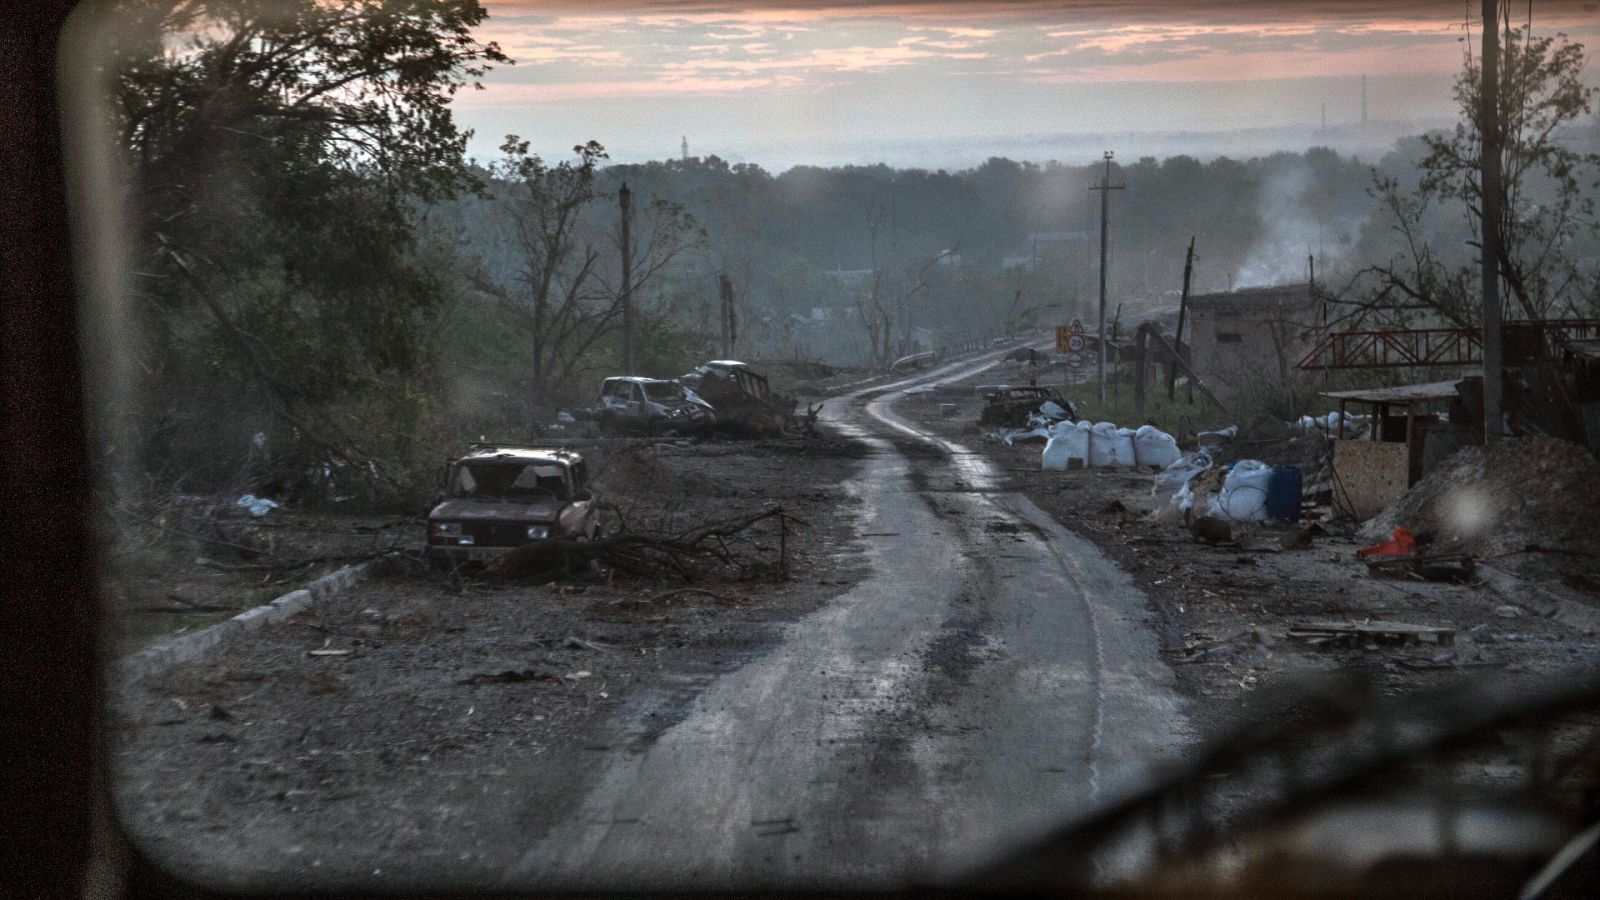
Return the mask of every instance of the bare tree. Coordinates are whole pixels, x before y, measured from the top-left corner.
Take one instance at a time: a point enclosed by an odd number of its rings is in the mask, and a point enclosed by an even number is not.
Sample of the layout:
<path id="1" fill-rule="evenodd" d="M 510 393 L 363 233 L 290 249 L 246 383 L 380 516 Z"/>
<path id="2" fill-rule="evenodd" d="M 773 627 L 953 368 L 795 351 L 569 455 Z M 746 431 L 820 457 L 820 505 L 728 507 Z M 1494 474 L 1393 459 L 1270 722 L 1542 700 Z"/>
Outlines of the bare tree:
<path id="1" fill-rule="evenodd" d="M 1584 48 L 1562 36 L 1533 37 L 1530 25 L 1508 31 L 1501 47 L 1498 106 L 1503 144 L 1499 269 L 1519 312 L 1530 318 L 1577 313 L 1596 302 L 1600 268 L 1576 249 L 1600 237 L 1594 197 L 1600 154 L 1572 149 L 1562 132 L 1595 112 L 1597 90 L 1583 81 Z M 1341 297 L 1356 319 L 1372 311 L 1405 322 L 1423 315 L 1461 327 L 1477 323 L 1476 270 L 1472 263 L 1451 263 L 1427 239 L 1427 216 L 1442 203 L 1462 208 L 1475 235 L 1483 204 L 1479 178 L 1482 135 L 1476 112 L 1481 89 L 1480 64 L 1468 57 L 1454 91 L 1462 117 L 1451 133 L 1424 136 L 1428 154 L 1420 164 L 1424 174 L 1416 189 L 1405 189 L 1393 178 L 1377 177 L 1372 190 L 1398 239 L 1399 250 L 1389 261 L 1364 268 Z"/>
<path id="2" fill-rule="evenodd" d="M 869 290 L 857 296 L 857 311 L 866 330 L 874 361 L 878 365 L 885 365 L 893 360 L 896 348 L 893 336 L 896 310 L 929 288 L 928 275 L 941 262 L 958 254 L 960 242 L 928 258 L 922 263 L 912 284 L 897 296 L 888 295 L 883 289 L 883 268 L 875 265 Z M 876 222 L 870 226 L 875 235 Z"/>
<path id="3" fill-rule="evenodd" d="M 574 147 L 575 159 L 551 166 L 529 151 L 529 143 L 511 134 L 500 148 L 505 156 L 492 167 L 492 173 L 512 186 L 502 205 L 510 217 L 522 263 L 517 291 L 480 280 L 480 287 L 515 308 L 528 329 L 530 372 L 527 412 L 570 390 L 588 353 L 619 326 L 621 313 L 620 286 L 612 264 L 621 248 L 619 232 L 593 223 L 595 201 L 607 197 L 596 190 L 598 166 L 608 157 L 602 145 L 594 141 Z M 704 233 L 678 205 L 653 197 L 638 220 L 638 233 L 632 241 L 632 292 L 638 297 L 686 251 L 703 243 Z M 618 251 L 604 254 L 595 244 L 604 233 Z"/>

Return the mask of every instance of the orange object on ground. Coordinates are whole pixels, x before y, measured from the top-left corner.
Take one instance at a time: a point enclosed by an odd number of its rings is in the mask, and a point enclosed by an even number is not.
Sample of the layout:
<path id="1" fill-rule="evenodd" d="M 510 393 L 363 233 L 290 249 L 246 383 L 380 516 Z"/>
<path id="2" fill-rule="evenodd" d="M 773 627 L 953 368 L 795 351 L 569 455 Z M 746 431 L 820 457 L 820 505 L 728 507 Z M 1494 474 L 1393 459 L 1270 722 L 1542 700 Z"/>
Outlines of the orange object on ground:
<path id="1" fill-rule="evenodd" d="M 1356 555 L 1365 557 L 1372 556 L 1411 556 L 1415 551 L 1416 544 L 1414 534 L 1403 528 L 1395 528 L 1392 533 L 1393 539 L 1381 544 L 1358 550 Z"/>

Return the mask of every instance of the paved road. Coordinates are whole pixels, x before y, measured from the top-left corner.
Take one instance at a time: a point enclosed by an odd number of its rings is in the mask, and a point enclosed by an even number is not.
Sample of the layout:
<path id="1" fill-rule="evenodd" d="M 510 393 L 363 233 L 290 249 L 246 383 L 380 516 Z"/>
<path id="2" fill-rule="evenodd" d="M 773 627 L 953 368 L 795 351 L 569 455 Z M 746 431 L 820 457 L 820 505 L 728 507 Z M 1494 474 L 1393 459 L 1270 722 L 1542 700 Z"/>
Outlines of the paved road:
<path id="1" fill-rule="evenodd" d="M 1121 570 L 1019 495 L 1000 491 L 1001 473 L 966 447 L 933 437 L 894 413 L 893 401 L 906 386 L 969 375 L 995 361 L 991 355 L 829 401 L 824 420 L 876 449 L 850 487 L 863 501 L 858 527 L 873 573 L 819 611 L 793 624 L 776 650 L 716 680 L 697 698 L 687 716 L 642 752 L 608 754 L 579 810 L 533 845 L 507 875 L 507 885 L 624 886 L 669 883 L 687 887 L 892 885 L 939 880 L 1089 804 L 1106 801 L 1145 766 L 1179 752 L 1191 740 L 1182 702 L 1161 659 L 1147 601 Z"/>

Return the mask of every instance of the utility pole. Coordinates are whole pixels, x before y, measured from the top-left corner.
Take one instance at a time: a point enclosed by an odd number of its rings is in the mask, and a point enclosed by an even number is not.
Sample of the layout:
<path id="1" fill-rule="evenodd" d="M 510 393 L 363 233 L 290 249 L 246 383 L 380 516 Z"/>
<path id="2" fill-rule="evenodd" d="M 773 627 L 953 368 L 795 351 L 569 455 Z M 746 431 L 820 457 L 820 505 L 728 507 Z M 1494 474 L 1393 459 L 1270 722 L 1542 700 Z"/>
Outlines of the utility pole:
<path id="1" fill-rule="evenodd" d="M 1180 299 L 1180 307 L 1176 333 L 1172 350 L 1175 358 L 1169 362 L 1167 378 L 1168 401 L 1175 400 L 1175 382 L 1178 365 L 1177 355 L 1182 353 L 1187 301 L 1190 290 L 1194 253 L 1195 237 L 1192 236 L 1186 255 Z"/>
<path id="2" fill-rule="evenodd" d="M 1502 382 L 1501 309 L 1498 266 L 1500 209 L 1502 187 L 1501 140 L 1498 117 L 1499 0 L 1482 0 L 1482 81 L 1480 87 L 1480 172 L 1482 200 L 1481 220 L 1482 334 L 1484 438 L 1486 443 L 1503 436 L 1502 403 Z"/>
<path id="3" fill-rule="evenodd" d="M 622 310 L 623 341 L 622 346 L 624 371 L 630 375 L 635 375 L 634 336 L 634 327 L 631 294 L 630 204 L 631 193 L 624 181 L 618 195 L 621 217 L 620 247 L 621 251 L 621 278 L 620 299 Z"/>
<path id="4" fill-rule="evenodd" d="M 1099 401 L 1104 404 L 1106 397 L 1105 359 L 1107 355 L 1106 330 L 1107 254 L 1109 200 L 1110 191 L 1124 189 L 1125 185 L 1111 185 L 1109 180 L 1111 163 L 1114 156 L 1113 151 L 1107 150 L 1104 154 L 1105 171 L 1101 185 L 1089 189 L 1101 192 L 1099 289 L 1097 374 L 1099 383 L 1098 394 Z"/>
<path id="5" fill-rule="evenodd" d="M 722 354 L 724 358 L 733 358 L 733 347 L 736 336 L 736 325 L 734 317 L 733 292 L 731 281 L 725 273 L 720 276 L 719 289 L 721 305 Z"/>

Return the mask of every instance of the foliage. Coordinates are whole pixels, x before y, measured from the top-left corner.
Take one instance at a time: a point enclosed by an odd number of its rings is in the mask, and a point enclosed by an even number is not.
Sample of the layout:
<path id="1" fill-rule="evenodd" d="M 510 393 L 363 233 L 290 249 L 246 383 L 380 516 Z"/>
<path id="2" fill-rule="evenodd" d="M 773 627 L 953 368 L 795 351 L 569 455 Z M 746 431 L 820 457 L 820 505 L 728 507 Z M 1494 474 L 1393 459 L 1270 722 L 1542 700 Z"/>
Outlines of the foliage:
<path id="1" fill-rule="evenodd" d="M 434 312 L 454 284 L 453 259 L 416 237 L 416 201 L 440 200 L 474 183 L 461 158 L 467 135 L 456 127 L 448 104 L 452 95 L 505 55 L 471 35 L 486 13 L 473 0 L 135 0 L 121 7 L 106 69 L 115 124 L 129 164 L 129 196 L 137 243 L 133 292 L 145 339 L 138 350 L 155 398 L 145 433 L 176 435 L 236 464 L 250 456 L 256 433 L 275 449 L 272 476 L 334 465 L 371 473 L 377 452 L 340 409 L 359 393 L 395 398 L 430 371 L 427 334 Z M 233 414 L 200 421 L 186 415 L 182 403 L 198 395 L 213 397 Z M 146 464 L 159 466 L 175 448 L 152 439 Z"/>
<path id="2" fill-rule="evenodd" d="M 1517 315 L 1530 318 L 1584 314 L 1600 302 L 1600 268 L 1592 260 L 1600 240 L 1593 190 L 1600 185 L 1600 154 L 1576 150 L 1569 142 L 1572 132 L 1596 111 L 1597 89 L 1584 82 L 1584 48 L 1561 35 L 1537 37 L 1526 27 L 1507 31 L 1502 40 L 1497 100 L 1503 144 L 1498 263 Z M 1413 187 L 1393 176 L 1375 175 L 1373 190 L 1399 246 L 1393 256 L 1362 271 L 1357 285 L 1358 311 L 1381 310 L 1404 324 L 1423 315 L 1457 325 L 1475 325 L 1479 314 L 1477 265 L 1428 239 L 1439 208 L 1457 208 L 1465 217 L 1454 237 L 1476 246 L 1483 205 L 1480 171 L 1482 136 L 1479 114 L 1482 67 L 1469 57 L 1454 85 L 1460 119 L 1451 132 L 1423 136 L 1426 154 L 1420 161 L 1421 177 Z"/>

